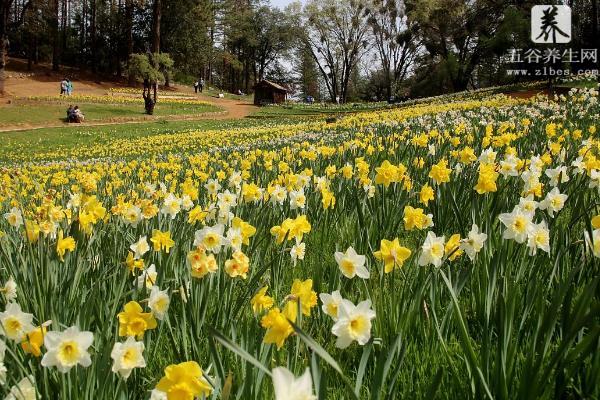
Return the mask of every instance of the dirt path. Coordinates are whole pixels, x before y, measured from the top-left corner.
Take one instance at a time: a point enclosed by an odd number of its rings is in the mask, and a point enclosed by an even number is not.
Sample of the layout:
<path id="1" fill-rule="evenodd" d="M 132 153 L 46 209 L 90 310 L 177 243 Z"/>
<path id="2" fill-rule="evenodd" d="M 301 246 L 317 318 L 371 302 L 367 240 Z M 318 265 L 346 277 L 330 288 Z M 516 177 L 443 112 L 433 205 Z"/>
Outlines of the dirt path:
<path id="1" fill-rule="evenodd" d="M 91 77 L 74 70 L 68 70 L 58 73 L 50 71 L 49 66 L 40 65 L 31 72 L 27 72 L 23 61 L 11 59 L 8 65 L 7 78 L 5 85 L 8 96 L 0 97 L 0 109 L 17 97 L 42 96 L 49 96 L 58 95 L 60 90 L 60 80 L 66 76 L 73 80 L 74 94 L 99 96 L 106 95 L 111 87 L 125 87 L 117 82 L 91 80 Z M 114 118 L 104 121 L 92 122 L 81 124 L 73 124 L 49 122 L 45 124 L 35 124 L 1 125 L 0 131 L 15 131 L 53 127 L 78 126 L 92 126 L 109 125 L 125 123 L 142 123 L 154 120 L 203 120 L 240 119 L 248 116 L 257 108 L 252 104 L 242 100 L 219 98 L 194 93 L 193 89 L 185 86 L 176 85 L 168 90 L 169 95 L 175 96 L 179 93 L 196 97 L 201 100 L 207 101 L 219 107 L 223 108 L 224 112 L 206 113 L 194 115 L 153 116 Z"/>

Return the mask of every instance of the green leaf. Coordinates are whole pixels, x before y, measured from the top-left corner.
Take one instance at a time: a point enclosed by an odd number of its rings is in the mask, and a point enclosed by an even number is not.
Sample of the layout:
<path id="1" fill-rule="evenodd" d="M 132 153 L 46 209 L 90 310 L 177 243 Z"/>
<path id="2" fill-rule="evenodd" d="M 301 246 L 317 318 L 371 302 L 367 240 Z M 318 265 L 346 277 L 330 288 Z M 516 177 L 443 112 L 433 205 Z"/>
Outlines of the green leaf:
<path id="1" fill-rule="evenodd" d="M 239 356 L 252 364 L 268 375 L 272 376 L 270 371 L 259 361 L 250 354 L 236 344 L 217 330 L 211 327 L 208 327 L 209 334 L 212 337 L 224 346 L 235 353 Z"/>

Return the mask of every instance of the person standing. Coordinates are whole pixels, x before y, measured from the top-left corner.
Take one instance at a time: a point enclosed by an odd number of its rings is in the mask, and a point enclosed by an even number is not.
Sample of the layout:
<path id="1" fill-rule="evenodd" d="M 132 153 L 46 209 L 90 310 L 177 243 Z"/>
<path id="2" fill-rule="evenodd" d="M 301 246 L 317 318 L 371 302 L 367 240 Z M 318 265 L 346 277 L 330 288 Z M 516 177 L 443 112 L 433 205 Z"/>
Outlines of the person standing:
<path id="1" fill-rule="evenodd" d="M 67 79 L 67 95 L 70 96 L 72 95 L 73 89 L 73 85 L 71 80 L 69 79 Z"/>
<path id="2" fill-rule="evenodd" d="M 202 94 L 203 91 L 204 83 L 204 79 L 202 78 L 200 78 L 199 83 L 199 89 Z"/>
<path id="3" fill-rule="evenodd" d="M 194 87 L 195 93 L 198 93 L 199 82 L 197 81 L 194 82 Z"/>
<path id="4" fill-rule="evenodd" d="M 62 95 L 66 94 L 67 90 L 67 82 L 66 78 L 62 78 L 64 79 L 60 82 L 60 95 Z"/>

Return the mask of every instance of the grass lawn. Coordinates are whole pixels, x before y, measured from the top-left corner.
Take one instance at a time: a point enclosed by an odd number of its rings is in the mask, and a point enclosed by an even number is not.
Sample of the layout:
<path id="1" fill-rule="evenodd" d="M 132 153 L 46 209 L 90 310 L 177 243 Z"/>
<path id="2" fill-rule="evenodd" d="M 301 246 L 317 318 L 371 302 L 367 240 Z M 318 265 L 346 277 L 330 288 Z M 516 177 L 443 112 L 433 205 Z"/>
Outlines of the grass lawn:
<path id="1" fill-rule="evenodd" d="M 249 94 L 245 95 L 236 95 L 223 90 L 221 90 L 217 88 L 205 88 L 202 93 L 205 95 L 213 97 L 218 97 L 219 93 L 223 93 L 224 94 L 224 98 L 229 99 L 239 100 L 247 102 L 253 102 L 253 95 Z"/>
<path id="2" fill-rule="evenodd" d="M 0 127 L 4 125 L 39 124 L 54 124 L 63 122 L 66 115 L 66 110 L 71 102 L 46 102 L 16 101 L 0 108 Z M 92 103 L 78 103 L 86 117 L 86 122 L 95 121 L 93 122 L 108 121 L 117 118 L 141 118 L 145 116 L 143 104 L 114 104 Z M 222 111 L 219 107 L 208 105 L 174 104 L 163 104 L 159 102 L 155 108 L 155 115 L 159 116 L 178 115 L 190 115 Z"/>
<path id="3" fill-rule="evenodd" d="M 265 125 L 267 120 L 246 118 L 231 120 L 192 120 L 172 121 L 162 120 L 134 123 L 128 123 L 98 126 L 84 126 L 76 124 L 70 124 L 63 127 L 45 128 L 18 131 L 0 132 L 0 162 L 11 162 L 11 154 L 19 153 L 24 154 L 31 154 L 52 150 L 59 145 L 63 147 L 73 147 L 85 145 L 106 143 L 112 140 L 125 138 L 129 139 L 192 130 L 224 130 L 255 126 Z M 267 123 L 272 124 L 284 124 L 292 122 L 291 118 L 272 118 Z"/>
<path id="4" fill-rule="evenodd" d="M 577 82 L 574 82 L 560 83 L 555 86 L 559 87 L 580 88 L 585 88 L 589 89 L 596 88 L 598 84 L 597 82 L 593 81 L 581 81 Z"/>
<path id="5" fill-rule="evenodd" d="M 354 103 L 342 105 L 336 105 L 327 103 L 323 104 L 315 104 L 311 105 L 299 103 L 297 104 L 290 104 L 271 106 L 265 106 L 261 107 L 250 116 L 256 118 L 288 117 L 307 116 L 314 116 L 319 115 L 324 117 L 336 114 L 343 114 L 381 109 L 388 107 L 386 103 Z"/>

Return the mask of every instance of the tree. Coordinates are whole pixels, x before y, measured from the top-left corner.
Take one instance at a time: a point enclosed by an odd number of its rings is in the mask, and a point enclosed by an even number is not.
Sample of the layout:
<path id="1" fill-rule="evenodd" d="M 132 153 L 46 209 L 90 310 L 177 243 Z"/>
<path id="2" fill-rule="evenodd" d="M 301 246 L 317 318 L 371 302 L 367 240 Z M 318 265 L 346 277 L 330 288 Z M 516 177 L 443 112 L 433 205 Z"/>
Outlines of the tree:
<path id="1" fill-rule="evenodd" d="M 9 46 L 9 23 L 14 0 L 0 0 L 0 95 L 5 95 L 5 80 L 6 78 L 5 71 Z M 15 11 L 16 16 L 12 24 L 13 29 L 18 29 L 23 23 L 25 15 L 32 5 L 32 1 L 30 0 L 25 3 L 23 3 L 19 13 Z"/>
<path id="2" fill-rule="evenodd" d="M 208 0 L 180 0 L 172 2 L 164 2 L 161 23 L 166 28 L 161 31 L 161 46 L 169 50 L 169 54 L 178 67 L 178 71 L 196 79 L 204 75 L 210 61 L 212 44 L 210 40 L 209 31 L 213 23 L 211 6 L 212 2 Z"/>
<path id="3" fill-rule="evenodd" d="M 419 25 L 421 41 L 429 54 L 429 62 L 441 64 L 449 76 L 455 91 L 465 90 L 470 82 L 473 72 L 480 62 L 494 53 L 501 53 L 507 49 L 511 42 L 510 37 L 510 29 L 501 29 L 507 23 L 504 12 L 512 6 L 508 1 L 492 0 L 405 0 L 406 10 L 409 19 Z"/>
<path id="4" fill-rule="evenodd" d="M 298 81 L 300 92 L 304 98 L 311 96 L 315 99 L 320 100 L 319 79 L 319 73 L 317 66 L 310 50 L 306 45 L 300 44 L 296 52 L 296 73 L 298 77 Z"/>
<path id="5" fill-rule="evenodd" d="M 146 111 L 150 116 L 153 112 L 154 106 L 157 102 L 157 86 L 159 81 L 163 80 L 172 73 L 173 62 L 169 55 L 164 53 L 157 53 L 153 54 L 132 54 L 128 62 L 128 74 L 144 84 L 143 95 Z M 151 89 L 153 92 L 153 96 L 151 96 Z"/>
<path id="6" fill-rule="evenodd" d="M 293 28 L 285 13 L 276 8 L 274 9 L 267 6 L 262 6 L 255 11 L 254 21 L 253 26 L 255 31 L 254 36 L 255 40 L 254 45 L 255 66 L 254 68 L 255 82 L 262 80 L 265 76 L 267 69 L 278 57 L 291 48 L 293 36 Z"/>
<path id="7" fill-rule="evenodd" d="M 368 48 L 367 36 L 368 26 L 362 15 L 365 6 L 353 0 L 312 0 L 305 6 L 304 15 L 305 19 L 304 28 L 305 32 L 304 39 L 320 71 L 332 101 L 339 100 L 344 103 L 347 97 L 348 87 L 353 70 L 362 56 Z"/>
<path id="8" fill-rule="evenodd" d="M 385 85 L 387 99 L 397 92 L 398 85 L 406 76 L 415 59 L 419 46 L 419 42 L 416 33 L 418 26 L 414 23 L 410 23 L 405 14 L 403 3 L 399 0 L 372 0 L 368 5 L 365 11 L 367 21 L 372 30 L 375 46 L 381 66 L 381 76 Z"/>

